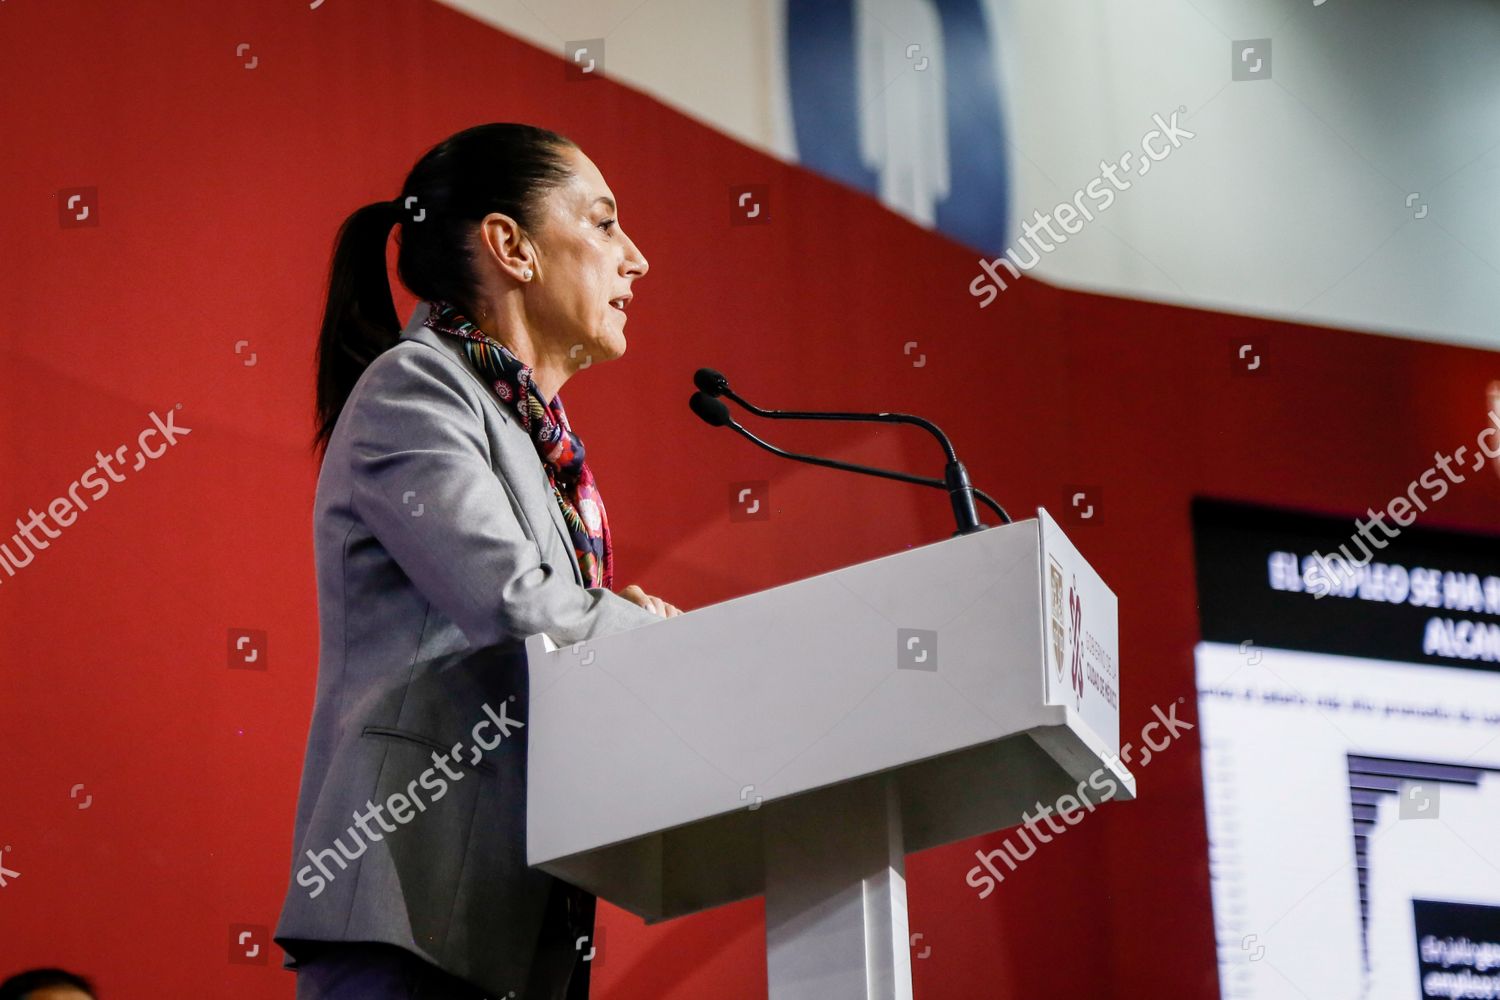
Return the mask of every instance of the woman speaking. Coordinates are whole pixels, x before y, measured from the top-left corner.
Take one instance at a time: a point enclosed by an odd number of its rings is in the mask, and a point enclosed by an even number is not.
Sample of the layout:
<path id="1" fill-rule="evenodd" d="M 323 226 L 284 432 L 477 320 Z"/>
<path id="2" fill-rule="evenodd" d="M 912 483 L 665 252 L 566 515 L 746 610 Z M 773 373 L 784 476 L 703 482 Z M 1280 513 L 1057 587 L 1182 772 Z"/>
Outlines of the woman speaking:
<path id="1" fill-rule="evenodd" d="M 568 138 L 527 124 L 489 124 L 465 130 L 438 144 L 414 165 L 398 198 L 357 209 L 338 232 L 318 350 L 316 447 L 323 448 L 313 519 L 321 638 L 317 686 L 296 815 L 294 871 L 275 936 L 297 970 L 297 998 L 512 998 L 566 1000 L 587 996 L 595 897 L 525 864 L 527 672 L 523 640 L 542 631 L 562 645 L 662 620 L 679 609 L 633 585 L 614 593 L 611 538 L 604 503 L 558 393 L 574 371 L 624 354 L 626 310 L 647 262 L 619 224 L 617 203 L 596 166 Z M 399 279 L 420 301 L 404 329 L 400 328 L 386 272 L 385 242 L 399 222 Z"/>

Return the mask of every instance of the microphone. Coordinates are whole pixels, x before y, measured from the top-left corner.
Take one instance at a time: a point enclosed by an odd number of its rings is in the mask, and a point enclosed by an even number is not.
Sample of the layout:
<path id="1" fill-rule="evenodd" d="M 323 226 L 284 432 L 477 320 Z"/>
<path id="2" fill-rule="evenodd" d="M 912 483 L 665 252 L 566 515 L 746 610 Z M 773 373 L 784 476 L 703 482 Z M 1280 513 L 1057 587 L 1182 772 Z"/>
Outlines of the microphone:
<path id="1" fill-rule="evenodd" d="M 701 389 L 689 399 L 690 407 L 694 413 L 711 426 L 727 426 L 759 447 L 779 456 L 819 466 L 834 468 L 946 490 L 950 488 L 946 481 L 814 456 L 800 454 L 787 451 L 770 444 L 746 429 L 733 419 L 727 406 L 720 400 Z M 972 494 L 992 509 L 1006 523 L 1011 523 L 1011 518 L 998 503 L 977 488 L 969 487 Z M 974 526 L 965 530 L 961 523 L 959 533 L 970 533 L 984 528 L 974 514 Z M 972 499 L 969 509 L 973 516 Z"/>
<path id="2" fill-rule="evenodd" d="M 712 426 L 725 426 L 736 425 L 730 414 L 727 406 L 721 401 L 700 391 L 690 398 L 690 407 L 699 417 Z"/>
<path id="3" fill-rule="evenodd" d="M 695 386 L 702 392 L 711 397 L 729 394 L 728 379 L 716 370 L 708 368 L 699 368 L 695 373 L 693 378 Z"/>
<path id="4" fill-rule="evenodd" d="M 725 396 L 756 415 L 776 419 L 814 419 L 900 423 L 906 423 L 921 427 L 933 435 L 943 447 L 947 461 L 942 486 L 948 491 L 960 534 L 983 529 L 974 508 L 974 498 L 982 494 L 971 486 L 966 468 L 958 459 L 951 442 L 943 432 L 931 422 L 913 415 L 891 412 L 867 413 L 791 411 L 762 409 L 741 398 L 730 389 L 727 378 L 720 371 L 704 367 L 694 373 L 694 382 L 699 391 L 711 397 Z M 996 502 L 985 498 L 984 502 L 994 509 L 1004 524 L 1013 520 Z"/>

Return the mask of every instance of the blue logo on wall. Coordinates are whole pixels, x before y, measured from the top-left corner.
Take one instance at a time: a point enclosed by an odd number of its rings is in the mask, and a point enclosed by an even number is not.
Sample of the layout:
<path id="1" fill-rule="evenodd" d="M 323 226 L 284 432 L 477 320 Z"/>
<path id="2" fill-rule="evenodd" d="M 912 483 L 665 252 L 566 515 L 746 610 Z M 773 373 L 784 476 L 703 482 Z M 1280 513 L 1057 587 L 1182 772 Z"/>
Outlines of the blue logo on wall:
<path id="1" fill-rule="evenodd" d="M 930 66 L 914 45 L 906 47 L 912 80 L 896 79 L 889 85 L 867 82 L 862 94 L 858 66 L 869 63 L 869 53 L 861 51 L 853 0 L 786 0 L 788 85 L 799 162 L 810 169 L 910 211 L 914 204 L 920 217 L 929 203 L 934 227 L 957 241 L 996 256 L 1002 251 L 1007 227 L 1008 172 L 997 78 L 998 56 L 979 0 L 913 0 L 913 11 L 936 14 L 942 47 L 940 64 Z M 879 25 L 885 57 L 900 56 L 901 44 Z M 933 122 L 946 121 L 945 135 Z"/>

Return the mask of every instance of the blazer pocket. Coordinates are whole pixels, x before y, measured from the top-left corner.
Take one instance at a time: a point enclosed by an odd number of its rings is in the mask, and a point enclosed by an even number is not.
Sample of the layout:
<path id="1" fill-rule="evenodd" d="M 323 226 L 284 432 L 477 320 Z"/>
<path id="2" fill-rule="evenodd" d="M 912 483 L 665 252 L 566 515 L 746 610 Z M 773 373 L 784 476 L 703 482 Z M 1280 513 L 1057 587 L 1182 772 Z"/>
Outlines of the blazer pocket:
<path id="1" fill-rule="evenodd" d="M 360 736 L 381 739 L 389 739 L 424 747 L 447 756 L 453 748 L 453 744 L 447 745 L 422 735 L 391 727 L 377 726 L 364 726 Z M 480 760 L 476 765 L 461 754 L 451 760 L 462 769 L 479 772 L 492 776 L 497 776 L 497 770 L 494 764 L 488 761 Z M 464 741 L 456 741 L 461 749 L 473 749 Z"/>

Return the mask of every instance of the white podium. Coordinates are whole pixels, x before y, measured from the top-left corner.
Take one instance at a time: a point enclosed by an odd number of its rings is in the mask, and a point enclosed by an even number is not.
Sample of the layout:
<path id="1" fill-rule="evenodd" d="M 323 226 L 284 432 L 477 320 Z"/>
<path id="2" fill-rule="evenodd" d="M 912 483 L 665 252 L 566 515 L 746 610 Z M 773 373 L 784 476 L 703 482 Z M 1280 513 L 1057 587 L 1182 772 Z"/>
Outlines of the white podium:
<path id="1" fill-rule="evenodd" d="M 1134 779 L 1119 760 L 1117 600 L 1050 517 L 1040 509 L 1036 518 L 951 538 L 719 603 L 620 633 L 559 648 L 543 633 L 529 640 L 527 861 L 653 923 L 764 893 L 769 993 L 772 1000 L 908 1000 L 912 995 L 904 871 L 904 854 L 1017 825 L 1038 800 L 1048 805 L 1102 768 L 1114 776 L 1119 798 L 1134 798 Z"/>

